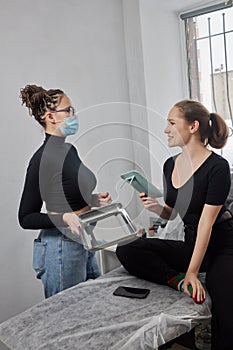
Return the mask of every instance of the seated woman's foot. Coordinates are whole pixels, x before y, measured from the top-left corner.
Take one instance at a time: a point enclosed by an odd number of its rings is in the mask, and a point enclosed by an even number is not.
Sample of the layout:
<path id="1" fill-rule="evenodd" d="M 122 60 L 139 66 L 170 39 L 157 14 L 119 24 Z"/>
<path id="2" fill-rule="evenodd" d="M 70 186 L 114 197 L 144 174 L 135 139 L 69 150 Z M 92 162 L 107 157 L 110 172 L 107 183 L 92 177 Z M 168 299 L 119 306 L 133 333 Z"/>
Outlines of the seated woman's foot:
<path id="1" fill-rule="evenodd" d="M 174 276 L 168 281 L 168 285 L 174 289 L 181 292 L 184 292 L 184 287 L 183 287 L 185 276 L 185 274 L 183 273 L 179 273 L 179 274 Z M 193 301 L 198 304 L 202 304 L 205 300 L 205 299 L 199 301 L 197 300 L 197 296 L 193 296 L 193 289 L 191 285 L 190 286 L 189 284 L 188 289 L 190 293 L 190 297 L 194 300 Z"/>

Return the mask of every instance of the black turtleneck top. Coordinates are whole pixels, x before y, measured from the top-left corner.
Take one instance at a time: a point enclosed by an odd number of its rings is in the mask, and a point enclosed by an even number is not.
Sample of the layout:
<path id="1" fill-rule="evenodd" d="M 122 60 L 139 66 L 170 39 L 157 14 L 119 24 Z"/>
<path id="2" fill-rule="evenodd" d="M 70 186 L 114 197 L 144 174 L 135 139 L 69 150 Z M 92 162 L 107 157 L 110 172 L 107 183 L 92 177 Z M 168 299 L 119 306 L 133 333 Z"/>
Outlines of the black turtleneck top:
<path id="1" fill-rule="evenodd" d="M 28 167 L 18 215 L 20 225 L 26 229 L 38 229 L 58 227 L 62 227 L 66 226 L 62 219 L 63 213 L 79 210 L 88 205 L 91 201 L 92 193 L 96 185 L 96 179 L 93 173 L 83 164 L 78 155 L 76 148 L 69 143 L 64 142 L 66 138 L 45 134 L 45 140 L 41 147 L 35 152 L 30 161 Z M 49 214 L 41 212 L 44 202 L 45 208 L 48 212 L 54 212 L 60 214 Z"/>

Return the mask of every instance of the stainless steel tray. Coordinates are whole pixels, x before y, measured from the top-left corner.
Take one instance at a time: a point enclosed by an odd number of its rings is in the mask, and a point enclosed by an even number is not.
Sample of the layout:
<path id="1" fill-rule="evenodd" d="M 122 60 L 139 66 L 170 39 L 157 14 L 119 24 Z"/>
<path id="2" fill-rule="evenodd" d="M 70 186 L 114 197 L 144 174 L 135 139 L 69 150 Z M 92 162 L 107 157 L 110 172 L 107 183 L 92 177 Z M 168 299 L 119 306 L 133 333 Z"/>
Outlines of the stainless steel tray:
<path id="1" fill-rule="evenodd" d="M 89 211 L 79 215 L 79 219 L 81 224 L 81 233 L 80 233 L 82 242 L 85 248 L 90 251 L 94 251 L 102 249 L 113 245 L 117 243 L 123 243 L 132 239 L 134 239 L 137 233 L 137 228 L 129 216 L 127 212 L 123 207 L 121 203 L 117 202 L 106 206 L 93 209 Z"/>

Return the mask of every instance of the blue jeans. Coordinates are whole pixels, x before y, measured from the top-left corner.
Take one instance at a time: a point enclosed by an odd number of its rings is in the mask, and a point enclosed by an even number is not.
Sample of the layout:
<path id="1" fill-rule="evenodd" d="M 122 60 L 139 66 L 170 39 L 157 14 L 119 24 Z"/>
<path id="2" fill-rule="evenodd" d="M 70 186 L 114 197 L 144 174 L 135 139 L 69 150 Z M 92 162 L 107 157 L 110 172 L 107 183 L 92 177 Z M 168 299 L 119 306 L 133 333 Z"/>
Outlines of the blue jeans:
<path id="1" fill-rule="evenodd" d="M 63 290 L 90 279 L 94 279 L 100 276 L 99 269 L 96 261 L 95 254 L 84 249 L 83 245 L 72 240 L 63 235 L 57 227 L 52 229 L 45 229 L 41 230 L 38 238 L 34 240 L 33 261 L 33 267 L 36 272 L 37 277 L 43 281 L 45 298 L 47 298 Z"/>

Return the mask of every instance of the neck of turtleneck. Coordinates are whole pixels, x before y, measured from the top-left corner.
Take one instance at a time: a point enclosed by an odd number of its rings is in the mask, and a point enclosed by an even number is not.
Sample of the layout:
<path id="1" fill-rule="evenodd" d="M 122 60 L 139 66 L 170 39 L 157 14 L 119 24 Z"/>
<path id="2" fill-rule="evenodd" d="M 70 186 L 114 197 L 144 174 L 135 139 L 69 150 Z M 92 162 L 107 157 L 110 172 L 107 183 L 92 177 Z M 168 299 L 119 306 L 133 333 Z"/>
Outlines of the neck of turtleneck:
<path id="1" fill-rule="evenodd" d="M 65 137 L 62 137 L 46 133 L 45 134 L 45 143 L 47 143 L 49 141 L 58 144 L 64 144 L 65 140 Z"/>

